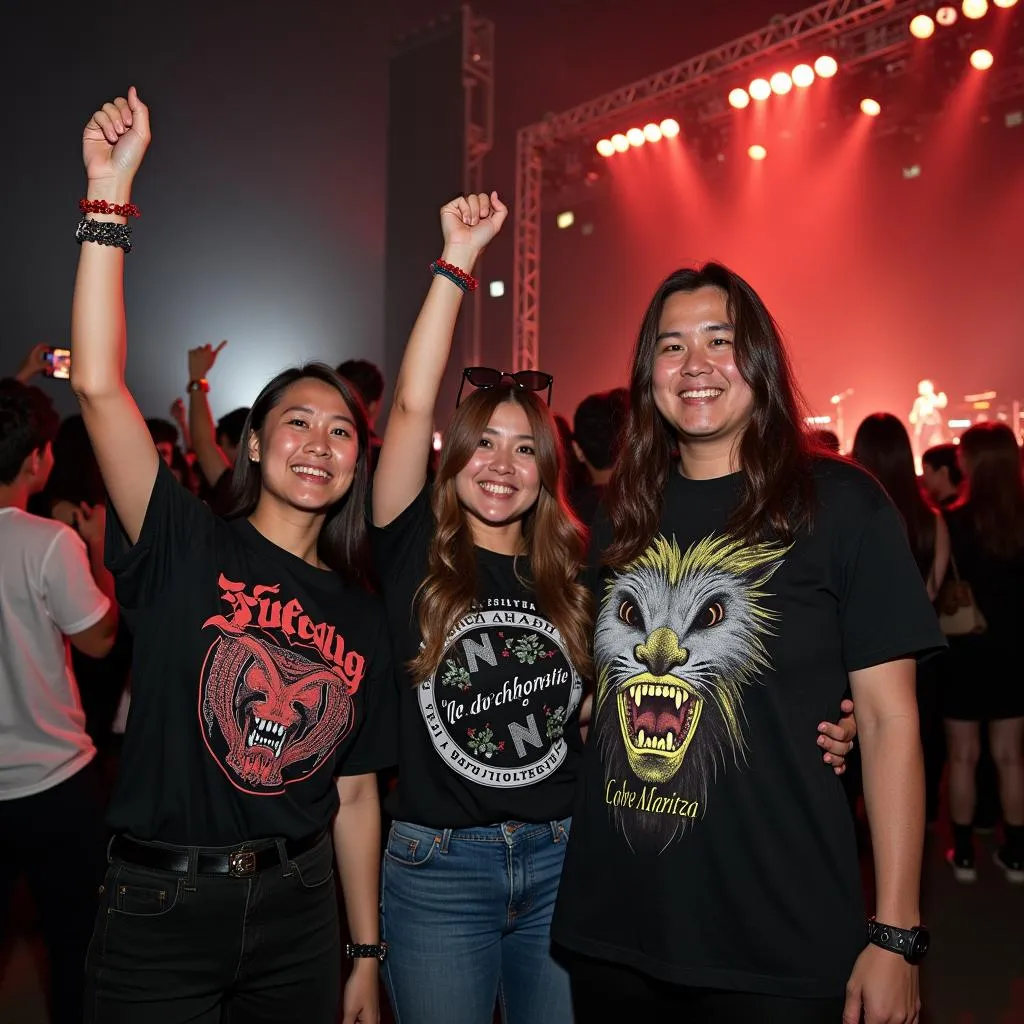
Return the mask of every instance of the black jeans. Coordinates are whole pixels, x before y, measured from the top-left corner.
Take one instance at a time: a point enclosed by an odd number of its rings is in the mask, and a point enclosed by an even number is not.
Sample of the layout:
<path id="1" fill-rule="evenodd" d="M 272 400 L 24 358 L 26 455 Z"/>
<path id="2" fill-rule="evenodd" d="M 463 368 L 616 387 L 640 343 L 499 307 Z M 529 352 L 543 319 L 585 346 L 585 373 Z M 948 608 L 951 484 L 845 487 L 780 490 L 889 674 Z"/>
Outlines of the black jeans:
<path id="1" fill-rule="evenodd" d="M 111 1024 L 335 1024 L 340 1000 L 341 949 L 331 841 L 327 835 L 310 850 L 244 878 L 197 874 L 194 869 L 196 848 L 190 849 L 190 872 L 178 873 L 141 867 L 113 858 L 107 871 L 87 963 L 86 1022 Z M 245 845 L 250 849 L 276 845 L 272 840 Z"/>
<path id="2" fill-rule="evenodd" d="M 575 1024 L 602 1024 L 610 1020 L 642 1020 L 685 1021 L 689 1024 L 842 1024 L 844 997 L 805 999 L 687 987 L 664 982 L 620 965 L 588 958 L 572 956 L 567 962 L 570 973 Z"/>
<path id="3" fill-rule="evenodd" d="M 50 1018 L 53 1024 L 81 1024 L 85 958 L 92 930 L 97 888 L 103 876 L 105 831 L 98 769 L 95 760 L 69 779 L 41 793 L 0 803 L 0 922 L 6 922 L 11 893 L 19 877 L 24 874 L 37 912 L 48 955 Z"/>

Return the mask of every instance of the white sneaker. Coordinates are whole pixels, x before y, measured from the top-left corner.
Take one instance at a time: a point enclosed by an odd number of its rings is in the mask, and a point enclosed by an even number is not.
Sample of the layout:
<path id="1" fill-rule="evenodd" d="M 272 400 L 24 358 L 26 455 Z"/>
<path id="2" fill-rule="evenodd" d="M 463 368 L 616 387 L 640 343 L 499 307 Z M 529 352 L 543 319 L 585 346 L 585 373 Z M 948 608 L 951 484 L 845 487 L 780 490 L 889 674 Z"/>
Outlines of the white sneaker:
<path id="1" fill-rule="evenodd" d="M 955 849 L 949 849 L 946 854 L 946 859 L 953 869 L 954 878 L 959 882 L 964 883 L 974 883 L 977 879 L 977 873 L 973 857 L 969 858 L 958 858 L 955 853 Z"/>
<path id="2" fill-rule="evenodd" d="M 993 855 L 993 861 L 998 867 L 1002 869 L 1008 881 L 1013 884 L 1024 884 L 1024 862 L 1018 861 L 1008 861 L 1004 859 L 1003 850 L 997 850 Z"/>

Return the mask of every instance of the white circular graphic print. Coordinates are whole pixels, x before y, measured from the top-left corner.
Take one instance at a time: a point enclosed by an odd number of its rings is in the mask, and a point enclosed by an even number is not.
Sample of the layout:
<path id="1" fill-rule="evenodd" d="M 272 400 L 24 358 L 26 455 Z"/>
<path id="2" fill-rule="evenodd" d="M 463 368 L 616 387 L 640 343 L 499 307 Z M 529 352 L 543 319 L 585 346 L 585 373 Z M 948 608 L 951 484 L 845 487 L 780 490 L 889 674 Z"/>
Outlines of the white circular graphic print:
<path id="1" fill-rule="evenodd" d="M 527 601 L 495 598 L 460 621 L 448 637 L 441 663 L 433 676 L 418 687 L 419 706 L 436 752 L 454 772 L 477 784 L 510 789 L 534 784 L 549 776 L 566 758 L 566 746 L 563 735 L 566 722 L 582 698 L 582 681 L 570 663 L 559 631 Z"/>

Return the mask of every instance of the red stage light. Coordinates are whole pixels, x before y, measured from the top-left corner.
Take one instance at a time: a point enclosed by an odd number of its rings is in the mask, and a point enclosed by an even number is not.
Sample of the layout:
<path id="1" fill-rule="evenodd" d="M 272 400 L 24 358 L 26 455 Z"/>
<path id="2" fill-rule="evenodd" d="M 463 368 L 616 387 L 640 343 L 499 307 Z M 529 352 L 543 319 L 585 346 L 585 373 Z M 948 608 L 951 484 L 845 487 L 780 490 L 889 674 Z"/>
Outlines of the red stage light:
<path id="1" fill-rule="evenodd" d="M 767 151 L 765 147 L 755 143 L 748 148 L 748 155 L 752 160 L 759 161 L 763 161 L 767 155 Z"/>
<path id="2" fill-rule="evenodd" d="M 675 119 L 669 118 L 662 121 L 659 126 L 664 138 L 672 138 L 678 136 L 680 132 L 680 125 Z"/>
<path id="3" fill-rule="evenodd" d="M 834 57 L 827 55 L 823 55 L 816 60 L 814 66 L 814 70 L 819 77 L 824 78 L 831 78 L 838 72 L 838 64 Z"/>
<path id="4" fill-rule="evenodd" d="M 935 31 L 935 22 L 928 14 L 919 14 L 911 20 L 909 28 L 912 35 L 918 39 L 926 39 L 932 36 Z"/>
<path id="5" fill-rule="evenodd" d="M 767 100 L 771 93 L 771 85 L 766 79 L 760 78 L 756 78 L 750 84 L 749 89 L 749 93 L 752 99 L 759 101 Z"/>
<path id="6" fill-rule="evenodd" d="M 730 91 L 728 98 L 729 104 L 736 109 L 744 109 L 750 104 L 750 97 L 747 91 L 743 88 L 737 87 Z"/>
<path id="7" fill-rule="evenodd" d="M 772 75 L 770 81 L 771 90 L 778 95 L 783 95 L 787 94 L 792 90 L 793 84 L 792 79 L 788 73 L 780 71 Z"/>
<path id="8" fill-rule="evenodd" d="M 993 0 L 996 7 L 1003 8 L 1010 8 L 1016 5 L 1019 0 Z"/>
<path id="9" fill-rule="evenodd" d="M 935 16 L 935 20 L 940 26 L 947 27 L 952 26 L 956 21 L 958 17 L 957 9 L 953 6 L 949 5 L 944 5 L 938 9 Z"/>
<path id="10" fill-rule="evenodd" d="M 962 12 L 965 18 L 976 20 L 984 17 L 988 10 L 988 0 L 963 0 L 962 7 Z"/>
<path id="11" fill-rule="evenodd" d="M 634 127 L 630 129 L 625 133 L 628 141 L 631 146 L 636 147 L 642 146 L 646 142 L 646 138 L 642 129 Z"/>
<path id="12" fill-rule="evenodd" d="M 606 158 L 613 156 L 616 151 L 615 147 L 611 140 L 607 138 L 603 138 L 597 142 L 596 147 L 598 154 Z"/>
<path id="13" fill-rule="evenodd" d="M 985 71 L 991 68 L 994 62 L 993 54 L 989 50 L 981 48 L 972 52 L 970 56 L 970 63 L 976 70 Z"/>
<path id="14" fill-rule="evenodd" d="M 661 140 L 662 134 L 660 127 L 656 124 L 652 122 L 644 126 L 643 133 L 648 142 L 657 142 Z"/>
<path id="15" fill-rule="evenodd" d="M 860 108 L 863 113 L 868 116 L 875 117 L 879 115 L 881 111 L 881 107 L 877 100 L 870 98 L 864 98 L 860 104 Z"/>
<path id="16" fill-rule="evenodd" d="M 615 151 L 621 153 L 627 151 L 629 148 L 629 142 L 625 135 L 621 133 L 617 133 L 610 138 Z"/>
<path id="17" fill-rule="evenodd" d="M 815 76 L 814 70 L 810 65 L 802 63 L 793 68 L 791 77 L 794 85 L 800 88 L 804 88 L 808 87 L 813 83 Z"/>

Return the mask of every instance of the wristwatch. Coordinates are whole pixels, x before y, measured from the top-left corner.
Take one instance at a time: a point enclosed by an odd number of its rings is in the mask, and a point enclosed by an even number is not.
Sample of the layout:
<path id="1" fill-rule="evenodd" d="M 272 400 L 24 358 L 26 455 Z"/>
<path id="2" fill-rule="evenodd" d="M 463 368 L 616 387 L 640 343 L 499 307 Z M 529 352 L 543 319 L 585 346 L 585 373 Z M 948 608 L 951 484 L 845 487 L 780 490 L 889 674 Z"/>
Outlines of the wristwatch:
<path id="1" fill-rule="evenodd" d="M 194 379 L 189 381 L 186 390 L 189 393 L 201 390 L 205 393 L 209 393 L 209 386 L 208 381 L 204 378 Z"/>
<path id="2" fill-rule="evenodd" d="M 346 956 L 349 958 L 373 958 L 383 962 L 387 955 L 389 945 L 385 942 L 375 944 L 346 944 Z"/>
<path id="3" fill-rule="evenodd" d="M 908 929 L 903 929 L 878 922 L 875 918 L 870 918 L 867 925 L 867 938 L 869 943 L 900 955 L 910 964 L 915 965 L 921 962 L 928 951 L 930 943 L 930 933 L 926 927 L 918 926 Z"/>

